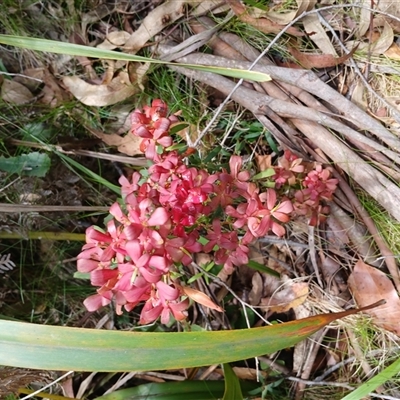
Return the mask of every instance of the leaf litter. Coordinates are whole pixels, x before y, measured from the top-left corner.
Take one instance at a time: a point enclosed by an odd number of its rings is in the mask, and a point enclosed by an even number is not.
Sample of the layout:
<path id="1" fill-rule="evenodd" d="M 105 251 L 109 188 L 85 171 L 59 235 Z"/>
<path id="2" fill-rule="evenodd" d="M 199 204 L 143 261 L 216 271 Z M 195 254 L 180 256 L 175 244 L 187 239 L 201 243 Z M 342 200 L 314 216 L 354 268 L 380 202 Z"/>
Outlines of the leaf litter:
<path id="1" fill-rule="evenodd" d="M 352 304 L 349 288 L 359 308 L 385 298 L 387 303 L 367 312 L 377 326 L 399 335 L 399 300 L 396 288 L 385 273 L 359 260 L 354 262 L 358 255 L 373 262 L 377 257 L 362 245 L 362 236 L 350 233 L 350 225 L 358 223 L 357 217 L 349 216 L 353 211 L 344 195 L 337 203 L 340 209 L 350 218 L 350 222 L 338 214 L 334 214 L 339 224 L 329 223 L 317 232 L 316 261 L 322 273 L 324 286 L 321 292 L 315 291 L 309 281 L 313 275 L 309 253 L 305 224 L 294 224 L 285 242 L 263 244 L 256 260 L 279 272 L 281 278 L 274 278 L 265 273 L 251 271 L 242 275 L 243 288 L 235 288 L 235 282 L 226 281 L 227 288 L 234 287 L 239 299 L 248 297 L 251 311 L 261 310 L 261 315 L 265 318 L 277 313 L 278 317 L 287 318 L 293 312 L 297 318 L 317 312 L 323 304 L 327 311 L 335 311 Z M 381 93 L 391 105 L 382 104 L 362 82 L 355 80 L 347 59 L 371 61 L 372 57 L 387 57 L 395 61 L 399 59 L 399 47 L 395 40 L 398 34 L 398 21 L 388 18 L 387 14 L 400 15 L 400 11 L 394 3 L 386 9 L 380 3 L 377 8 L 386 14 L 372 18 L 370 12 L 364 9 L 357 9 L 344 20 L 343 15 L 333 16 L 328 22 L 334 24 L 344 21 L 344 25 L 337 28 L 350 52 L 344 54 L 316 13 L 306 15 L 299 25 L 287 27 L 287 33 L 297 38 L 292 47 L 286 47 L 291 57 L 271 61 L 277 63 L 286 62 L 292 67 L 294 62 L 305 68 L 327 68 L 318 72 L 324 80 L 339 81 L 338 74 L 343 78 L 343 86 L 347 86 L 346 97 L 361 105 L 364 110 L 357 126 L 358 130 L 393 132 L 391 128 L 398 121 L 394 112 L 398 102 L 395 94 Z M 89 67 L 80 75 L 66 75 L 60 80 L 46 70 L 43 86 L 38 89 L 16 79 L 2 81 L 2 100 L 19 105 L 31 104 L 37 94 L 43 94 L 39 101 L 54 107 L 72 96 L 87 106 L 104 107 L 128 100 L 141 93 L 140 85 L 147 84 L 134 74 L 125 71 L 126 64 L 105 63 L 106 73 L 93 75 L 94 69 Z M 362 179 L 352 170 L 340 163 L 353 163 L 359 169 L 361 165 L 371 164 L 376 167 L 368 173 L 367 190 L 379 203 L 399 221 L 399 214 L 392 211 L 398 206 L 398 196 L 386 196 L 387 191 L 395 193 L 396 189 L 377 171 L 380 162 L 372 161 L 368 152 L 360 159 L 338 145 L 324 146 L 322 141 L 333 142 L 332 135 L 323 135 L 325 117 L 304 120 L 301 113 L 290 112 L 290 101 L 272 109 L 268 116 L 276 124 L 282 121 L 295 128 L 296 136 L 289 135 L 289 128 L 282 124 L 280 134 L 289 136 L 289 141 L 277 140 L 284 149 L 290 144 L 299 154 L 317 158 L 319 147 L 328 161 L 337 165 L 339 173 L 345 172 L 360 185 Z M 162 3 L 149 12 L 134 32 L 118 30 L 103 34 L 98 47 L 118 49 L 135 53 L 153 42 L 156 36 L 182 18 L 188 1 Z M 252 10 L 235 0 L 227 1 L 238 19 L 265 33 L 278 33 L 302 13 L 316 8 L 316 1 L 298 2 L 293 10 L 283 11 L 278 4 L 267 12 Z M 342 98 L 330 93 L 336 107 L 325 106 L 329 99 L 323 97 L 324 86 L 318 86 L 315 92 L 307 92 L 308 81 L 298 74 L 299 88 L 283 75 L 276 74 L 275 80 L 286 92 L 286 98 L 299 99 L 314 113 L 323 109 L 324 116 L 333 115 L 344 122 L 357 123 L 348 111 L 337 107 Z M 88 126 L 90 132 L 123 154 L 134 156 L 141 154 L 138 143 L 123 130 L 117 133 L 107 133 Z M 226 40 L 233 59 L 240 53 L 242 60 L 254 61 L 256 52 L 251 55 L 237 36 L 234 42 Z M 84 24 L 97 22 L 118 9 L 108 9 L 103 14 L 83 15 Z M 280 98 L 272 83 L 264 84 L 262 90 L 273 99 Z M 367 114 L 378 115 L 383 113 L 384 126 L 372 126 Z M 387 160 L 388 171 L 399 172 L 395 160 Z M 215 330 L 225 325 L 222 319 L 213 313 Z M 388 149 L 398 153 L 397 140 L 386 143 Z M 374 75 L 371 86 L 380 92 L 379 78 Z M 230 91 L 209 80 L 206 84 L 216 87 L 226 94 Z M 200 303 L 214 307 L 210 296 L 201 299 Z M 257 146 L 254 151 L 257 157 L 269 157 Z M 305 350 L 298 350 L 296 357 L 306 358 Z M 311 40 L 317 48 L 310 52 L 307 46 Z M 64 69 L 70 60 L 66 59 L 57 68 Z M 202 80 L 201 74 L 191 74 L 192 79 Z M 378 135 L 375 139 L 380 146 L 385 141 Z M 303 392 L 297 388 L 295 398 L 301 398 Z M 228 66 L 232 65 L 225 59 L 218 62 Z M 245 101 L 243 106 L 257 114 Z M 200 292 L 191 292 L 191 296 L 198 297 Z M 312 134 L 313 128 L 322 140 Z M 364 1 L 365 6 L 370 6 L 370 1 Z M 222 32 L 219 38 L 227 39 Z M 321 14 L 327 17 L 328 10 Z M 317 362 L 311 361 L 311 367 Z"/>

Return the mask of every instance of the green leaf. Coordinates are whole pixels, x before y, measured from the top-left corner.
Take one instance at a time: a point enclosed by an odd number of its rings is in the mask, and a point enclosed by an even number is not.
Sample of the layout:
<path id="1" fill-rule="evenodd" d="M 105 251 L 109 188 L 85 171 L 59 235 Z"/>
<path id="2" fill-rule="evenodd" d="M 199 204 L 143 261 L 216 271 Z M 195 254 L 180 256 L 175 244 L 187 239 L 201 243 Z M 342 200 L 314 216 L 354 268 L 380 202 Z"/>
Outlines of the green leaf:
<path id="1" fill-rule="evenodd" d="M 112 372 L 162 370 L 197 367 L 242 360 L 271 353 L 294 345 L 320 329 L 334 320 L 383 304 L 379 302 L 368 307 L 336 313 L 320 315 L 285 323 L 249 329 L 220 331 L 188 332 L 134 332 L 101 330 L 39 325 L 12 321 L 0 320 L 0 365 L 47 370 L 107 371 Z"/>
<path id="2" fill-rule="evenodd" d="M 252 179 L 255 180 L 263 179 L 268 178 L 274 175 L 275 174 L 275 170 L 273 168 L 269 168 L 255 175 Z"/>
<path id="3" fill-rule="evenodd" d="M 385 383 L 391 379 L 392 377 L 400 372 L 400 359 L 398 359 L 383 370 L 378 374 L 360 386 L 355 390 L 343 398 L 342 400 L 360 400 L 366 397 L 377 388 Z"/>
<path id="4" fill-rule="evenodd" d="M 248 267 L 249 267 L 260 272 L 266 273 L 266 274 L 277 277 L 278 279 L 280 276 L 280 274 L 274 270 L 268 267 L 253 260 L 249 260 L 248 265 L 247 263 Z"/>
<path id="5" fill-rule="evenodd" d="M 225 364 L 223 365 L 225 380 L 225 390 L 224 395 L 222 400 L 243 400 L 243 396 L 239 381 L 233 370 L 229 364 Z"/>
<path id="6" fill-rule="evenodd" d="M 279 150 L 277 144 L 273 138 L 272 133 L 266 130 L 265 133 L 265 137 L 271 149 L 277 154 L 279 153 Z"/>
<path id="7" fill-rule="evenodd" d="M 48 155 L 43 153 L 35 152 L 29 153 L 14 157 L 0 157 L 0 170 L 10 173 L 15 173 L 19 175 L 31 176 L 40 177 L 44 177 L 48 171 L 50 167 L 50 159 Z"/>
<path id="8" fill-rule="evenodd" d="M 104 396 L 99 397 L 94 400 L 190 400 L 216 400 L 222 398 L 224 391 L 224 381 L 184 381 L 182 382 L 150 383 L 137 386 L 133 388 L 119 390 Z M 257 388 L 261 385 L 253 382 L 241 382 L 241 389 L 246 393 Z"/>
<path id="9" fill-rule="evenodd" d="M 17 47 L 33 50 L 75 56 L 93 57 L 94 58 L 118 60 L 138 62 L 148 62 L 158 64 L 171 65 L 184 67 L 205 72 L 209 72 L 232 77 L 262 82 L 271 80 L 270 76 L 264 73 L 253 71 L 249 71 L 237 69 L 189 64 L 172 63 L 150 58 L 138 56 L 110 50 L 105 50 L 97 48 L 81 45 L 65 42 L 34 38 L 9 35 L 0 34 L 0 43 Z"/>
<path id="10" fill-rule="evenodd" d="M 50 138 L 52 134 L 53 133 L 51 129 L 47 127 L 42 123 L 29 123 L 24 126 L 21 130 L 23 135 L 23 140 L 29 140 L 33 137 L 42 141 Z"/>
<path id="11" fill-rule="evenodd" d="M 90 279 L 90 273 L 85 273 L 77 271 L 75 273 L 74 271 L 73 277 L 77 279 L 81 279 L 88 280 Z"/>
<path id="12" fill-rule="evenodd" d="M 174 134 L 183 130 L 190 126 L 189 125 L 189 124 L 185 122 L 180 122 L 182 123 L 178 123 L 172 126 L 169 131 L 170 134 Z"/>

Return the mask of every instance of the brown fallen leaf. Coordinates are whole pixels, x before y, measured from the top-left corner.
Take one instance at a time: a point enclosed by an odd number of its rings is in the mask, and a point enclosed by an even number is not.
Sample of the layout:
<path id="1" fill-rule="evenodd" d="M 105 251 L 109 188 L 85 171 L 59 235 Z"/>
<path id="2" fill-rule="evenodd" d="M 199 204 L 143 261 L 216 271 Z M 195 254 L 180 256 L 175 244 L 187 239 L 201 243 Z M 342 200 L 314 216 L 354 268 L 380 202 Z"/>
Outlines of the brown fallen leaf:
<path id="1" fill-rule="evenodd" d="M 330 54 L 307 54 L 300 51 L 293 47 L 288 47 L 290 54 L 300 63 L 302 67 L 307 69 L 316 68 L 324 68 L 336 66 L 344 62 L 350 58 L 354 53 L 358 49 L 355 47 L 349 52 L 350 53 L 340 57 L 336 57 Z"/>
<path id="2" fill-rule="evenodd" d="M 348 285 L 359 307 L 362 307 L 373 302 L 383 299 L 387 302 L 385 304 L 365 312 L 371 316 L 375 324 L 400 336 L 400 299 L 392 282 L 386 274 L 376 268 L 372 267 L 360 260 L 356 264 L 351 274 L 348 279 Z"/>
<path id="3" fill-rule="evenodd" d="M 384 53 L 385 56 L 392 59 L 396 60 L 400 60 L 400 47 L 397 43 L 393 43 Z"/>
<path id="4" fill-rule="evenodd" d="M 123 46 L 130 37 L 131 36 L 128 32 L 122 31 L 113 31 L 115 32 L 110 32 L 106 37 L 106 38 L 101 44 L 97 45 L 97 48 L 109 50 L 114 50 L 115 48 Z"/>
<path id="5" fill-rule="evenodd" d="M 76 76 L 68 76 L 63 78 L 63 83 L 74 96 L 85 105 L 96 106 L 106 106 L 115 104 L 124 100 L 132 96 L 138 92 L 138 87 L 130 82 L 128 74 L 125 72 L 121 72 L 115 76 L 108 85 L 99 85 L 91 84 Z"/>
<path id="6" fill-rule="evenodd" d="M 1 97 L 4 101 L 20 105 L 29 103 L 34 97 L 30 90 L 20 83 L 12 80 L 5 79 L 1 87 Z"/>
<path id="7" fill-rule="evenodd" d="M 257 29 L 264 33 L 278 33 L 282 31 L 286 26 L 278 24 L 267 18 L 255 18 L 249 15 L 244 5 L 239 2 L 239 0 L 225 0 L 231 7 L 236 16 L 243 22 L 247 23 L 253 26 Z M 294 36 L 304 36 L 304 33 L 294 27 L 289 27 L 286 32 Z"/>
<path id="8" fill-rule="evenodd" d="M 124 50 L 134 55 L 137 52 L 152 38 L 164 29 L 168 25 L 185 15 L 185 4 L 192 2 L 188 0 L 175 0 L 173 1 L 165 2 L 154 9 L 145 17 L 140 26 L 129 38 L 125 43 Z"/>
<path id="9" fill-rule="evenodd" d="M 98 130 L 88 127 L 86 128 L 97 137 L 104 141 L 108 145 L 117 147 L 118 151 L 124 154 L 131 156 L 139 155 L 143 155 L 143 153 L 140 149 L 140 144 L 142 140 L 141 138 L 128 133 L 124 137 L 116 134 L 106 134 Z"/>
<path id="10" fill-rule="evenodd" d="M 277 292 L 271 297 L 263 298 L 261 301 L 261 305 L 268 306 L 269 311 L 281 313 L 282 312 L 286 312 L 292 308 L 294 308 L 304 303 L 307 298 L 309 291 L 309 287 L 308 283 L 304 282 L 298 282 L 288 281 L 285 286 L 284 289 Z"/>

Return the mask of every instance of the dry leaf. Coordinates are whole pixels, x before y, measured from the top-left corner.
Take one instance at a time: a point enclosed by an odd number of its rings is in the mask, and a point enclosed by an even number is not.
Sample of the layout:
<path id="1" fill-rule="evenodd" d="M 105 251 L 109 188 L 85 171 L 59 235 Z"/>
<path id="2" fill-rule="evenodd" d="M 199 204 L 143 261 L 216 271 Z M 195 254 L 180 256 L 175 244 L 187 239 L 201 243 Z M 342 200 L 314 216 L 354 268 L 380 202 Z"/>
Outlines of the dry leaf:
<path id="1" fill-rule="evenodd" d="M 70 101 L 71 97 L 70 94 L 59 86 L 58 82 L 50 72 L 47 68 L 44 72 L 43 80 L 45 84 L 42 90 L 41 95 L 40 102 L 43 104 L 50 105 L 50 107 L 56 107 L 65 102 Z"/>
<path id="2" fill-rule="evenodd" d="M 172 1 L 166 2 L 157 7 L 148 14 L 142 22 L 140 26 L 130 37 L 126 42 L 124 47 L 129 53 L 133 54 L 140 50 L 148 41 L 160 32 L 167 26 L 183 16 L 185 11 L 184 6 L 186 3 L 190 3 L 190 1 L 180 0 L 176 0 Z"/>
<path id="3" fill-rule="evenodd" d="M 263 293 L 264 287 L 264 283 L 261 274 L 257 272 L 256 271 L 252 277 L 252 288 L 249 294 L 249 303 L 254 306 L 260 305 L 260 301 Z"/>
<path id="4" fill-rule="evenodd" d="M 181 289 L 184 294 L 194 301 L 207 307 L 215 310 L 223 313 L 223 309 L 212 301 L 209 296 L 202 292 L 187 286 L 182 286 Z"/>
<path id="5" fill-rule="evenodd" d="M 271 168 L 272 164 L 272 155 L 260 155 L 258 154 L 254 156 L 258 167 L 258 170 L 261 172 Z"/>
<path id="6" fill-rule="evenodd" d="M 397 17 L 397 19 L 400 15 L 400 2 L 398 1 L 380 1 L 375 3 L 375 5 L 378 10 L 385 12 L 389 15 L 392 15 Z M 387 18 L 387 21 L 392 27 L 396 33 L 400 33 L 400 21 L 397 20 L 393 18 Z M 364 0 L 370 7 L 370 0 Z"/>
<path id="7" fill-rule="evenodd" d="M 20 105 L 29 103 L 34 97 L 30 90 L 20 83 L 16 82 L 17 81 L 5 79 L 2 85 L 1 90 L 1 96 L 4 101 Z"/>
<path id="8" fill-rule="evenodd" d="M 376 268 L 370 266 L 360 260 L 356 264 L 351 274 L 348 279 L 348 284 L 358 306 L 362 307 L 378 301 L 382 299 L 386 300 L 386 304 L 364 312 L 371 315 L 375 324 L 400 336 L 400 300 L 392 281 L 388 278 L 386 274 Z"/>
<path id="9" fill-rule="evenodd" d="M 312 13 L 311 15 L 305 16 L 302 20 L 303 25 L 305 30 L 309 35 L 310 38 L 317 46 L 322 52 L 324 54 L 330 54 L 336 57 L 337 53 L 330 39 L 327 34 L 325 29 L 322 25 L 317 15 Z"/>
<path id="10" fill-rule="evenodd" d="M 364 111 L 368 109 L 368 103 L 366 97 L 366 90 L 365 86 L 362 81 L 358 79 L 356 84 L 351 95 L 351 101 Z"/>
<path id="11" fill-rule="evenodd" d="M 96 47 L 102 49 L 113 50 L 118 47 L 124 46 L 127 41 L 130 37 L 131 36 L 128 32 L 122 31 L 116 31 L 109 33 L 104 41 Z"/>
<path id="12" fill-rule="evenodd" d="M 392 28 L 386 20 L 382 16 L 374 19 L 373 23 L 374 29 L 381 27 L 383 28 L 377 40 L 373 42 L 371 46 L 372 54 L 377 55 L 383 54 L 390 48 L 394 41 L 394 33 Z"/>
<path id="13" fill-rule="evenodd" d="M 400 47 L 398 44 L 394 43 L 389 47 L 389 49 L 384 52 L 384 55 L 389 58 L 396 60 L 400 60 Z"/>
<path id="14" fill-rule="evenodd" d="M 261 301 L 261 305 L 268 306 L 268 309 L 272 312 L 285 312 L 300 305 L 304 303 L 307 298 L 309 291 L 309 287 L 308 283 L 304 282 L 296 282 L 290 281 L 285 284 L 284 289 L 274 293 L 273 297 L 263 298 Z"/>
<path id="15" fill-rule="evenodd" d="M 86 105 L 95 106 L 106 106 L 115 104 L 124 100 L 132 96 L 138 92 L 137 86 L 130 83 L 128 75 L 126 72 L 121 72 L 114 77 L 108 85 L 96 85 L 88 83 L 76 76 L 63 77 L 63 83 L 74 96 L 80 101 Z"/>
<path id="16" fill-rule="evenodd" d="M 23 75 L 15 76 L 14 81 L 20 83 L 27 88 L 32 92 L 35 92 L 43 82 L 44 73 L 45 69 L 42 67 L 38 67 L 40 68 L 34 68 L 26 69 L 23 71 Z"/>
<path id="17" fill-rule="evenodd" d="M 325 68 L 335 66 L 340 64 L 344 62 L 351 57 L 357 48 L 356 46 L 352 51 L 345 55 L 340 57 L 335 57 L 331 54 L 311 54 L 303 53 L 293 47 L 288 47 L 290 54 L 300 63 L 302 67 L 307 69 L 316 68 Z"/>
<path id="18" fill-rule="evenodd" d="M 128 133 L 128 134 L 124 136 L 120 136 L 116 134 L 104 134 L 103 132 L 90 128 L 87 129 L 97 137 L 104 141 L 107 145 L 112 146 L 116 146 L 119 152 L 123 153 L 130 156 L 143 155 L 143 153 L 140 149 L 140 145 L 142 138 L 133 135 Z"/>
<path id="19" fill-rule="evenodd" d="M 204 0 L 198 3 L 198 5 L 191 13 L 192 16 L 200 16 L 204 15 L 211 10 L 214 15 L 215 15 L 229 11 L 229 5 L 222 2 L 218 0 Z"/>
<path id="20" fill-rule="evenodd" d="M 374 30 L 371 35 L 371 42 L 368 41 L 360 42 L 360 40 L 355 41 L 351 40 L 346 42 L 346 47 L 351 50 L 356 44 L 359 51 L 370 52 L 375 55 L 384 54 L 392 45 L 394 41 L 394 33 L 392 28 L 388 22 L 382 17 L 378 17 L 373 19 L 373 23 L 374 29 L 382 28 L 379 32 Z M 369 39 L 369 34 L 365 33 L 364 39 Z"/>

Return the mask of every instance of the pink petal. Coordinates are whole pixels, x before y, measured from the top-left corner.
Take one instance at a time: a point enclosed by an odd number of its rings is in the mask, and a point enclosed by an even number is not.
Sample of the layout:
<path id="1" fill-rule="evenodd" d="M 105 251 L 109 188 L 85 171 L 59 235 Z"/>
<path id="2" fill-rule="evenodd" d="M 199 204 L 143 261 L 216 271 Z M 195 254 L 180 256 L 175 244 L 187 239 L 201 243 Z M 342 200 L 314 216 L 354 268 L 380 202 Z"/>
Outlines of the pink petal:
<path id="1" fill-rule="evenodd" d="M 180 321 L 186 318 L 188 314 L 187 311 L 186 311 L 190 304 L 188 299 L 178 303 L 171 303 L 169 304 L 169 308 L 172 313 L 174 317 L 177 321 Z"/>
<path id="2" fill-rule="evenodd" d="M 157 270 L 155 270 L 153 271 L 145 267 L 140 267 L 142 268 L 139 268 L 141 274 L 146 281 L 150 283 L 155 283 L 159 281 L 163 275 L 161 271 Z"/>
<path id="3" fill-rule="evenodd" d="M 87 310 L 91 312 L 97 311 L 98 309 L 111 303 L 111 296 L 106 297 L 98 294 L 94 294 L 96 295 L 89 296 L 83 303 Z"/>
<path id="4" fill-rule="evenodd" d="M 161 313 L 161 322 L 162 324 L 167 325 L 169 322 L 171 318 L 171 314 L 169 309 L 168 307 L 164 307 Z"/>
<path id="5" fill-rule="evenodd" d="M 96 270 L 92 271 L 90 276 L 91 280 L 91 284 L 94 286 L 101 286 L 105 284 L 110 280 L 117 277 L 118 275 L 118 270 L 100 269 L 102 270 Z"/>
<path id="6" fill-rule="evenodd" d="M 180 294 L 178 289 L 167 284 L 161 281 L 160 281 L 155 284 L 158 290 L 159 299 L 160 298 L 164 304 L 166 300 L 171 301 L 175 300 L 179 297 L 179 293 Z"/>
<path id="7" fill-rule="evenodd" d="M 142 246 L 140 244 L 139 240 L 135 239 L 136 240 L 131 240 L 126 243 L 125 248 L 125 249 L 127 253 L 134 263 L 138 262 L 137 261 L 141 256 L 143 252 Z"/>
<path id="8" fill-rule="evenodd" d="M 274 222 L 272 225 L 272 232 L 279 237 L 281 237 L 285 235 L 285 229 L 282 225 L 278 225 L 280 224 Z"/>
<path id="9" fill-rule="evenodd" d="M 271 189 L 267 189 L 266 196 L 267 200 L 266 198 L 267 208 L 270 210 L 272 210 L 276 203 L 277 196 L 275 190 Z"/>
<path id="10" fill-rule="evenodd" d="M 166 257 L 160 256 L 158 256 L 152 255 L 148 263 L 148 265 L 164 272 L 168 272 L 169 266 L 169 264 L 165 258 Z"/>
<path id="11" fill-rule="evenodd" d="M 169 216 L 167 212 L 164 208 L 160 207 L 153 212 L 153 213 L 147 222 L 148 226 L 157 226 L 165 224 L 168 220 Z"/>
<path id="12" fill-rule="evenodd" d="M 99 263 L 100 262 L 89 259 L 78 259 L 77 262 L 77 270 L 80 272 L 85 273 L 90 272 L 94 270 L 99 267 Z"/>
<path id="13" fill-rule="evenodd" d="M 229 163 L 231 177 L 232 176 L 236 178 L 240 169 L 242 165 L 242 158 L 239 156 L 234 156 L 231 156 Z"/>
<path id="14" fill-rule="evenodd" d="M 153 322 L 158 319 L 163 309 L 162 305 L 161 304 L 155 307 L 154 308 L 152 304 L 150 299 L 145 305 L 142 310 L 140 317 L 139 325 L 140 324 L 148 324 Z"/>
<path id="15" fill-rule="evenodd" d="M 111 236 L 108 234 L 99 231 L 92 226 L 86 229 L 86 241 L 87 243 L 100 242 L 110 243 L 112 240 Z"/>
<path id="16" fill-rule="evenodd" d="M 127 221 L 127 218 L 123 212 L 118 202 L 115 202 L 110 208 L 109 213 L 114 216 L 119 222 L 124 223 Z"/>
<path id="17" fill-rule="evenodd" d="M 290 214 L 293 210 L 293 206 L 290 200 L 285 200 L 274 210 L 281 213 Z"/>

